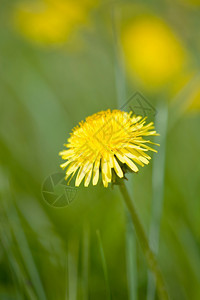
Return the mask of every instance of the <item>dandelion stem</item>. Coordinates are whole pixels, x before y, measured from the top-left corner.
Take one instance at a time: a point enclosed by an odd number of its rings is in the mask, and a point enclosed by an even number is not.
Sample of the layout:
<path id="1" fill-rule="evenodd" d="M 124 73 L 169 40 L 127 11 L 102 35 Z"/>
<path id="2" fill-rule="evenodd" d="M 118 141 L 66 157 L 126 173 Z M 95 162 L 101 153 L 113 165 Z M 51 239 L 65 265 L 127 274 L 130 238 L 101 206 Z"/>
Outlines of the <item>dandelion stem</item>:
<path id="1" fill-rule="evenodd" d="M 161 300 L 165 300 L 169 299 L 166 289 L 163 277 L 157 262 L 156 258 L 149 245 L 147 237 L 144 230 L 137 213 L 134 205 L 131 199 L 127 189 L 123 180 L 122 180 L 120 185 L 119 186 L 121 192 L 128 208 L 130 212 L 131 216 L 133 222 L 137 237 L 141 246 L 147 261 L 149 268 L 152 272 L 155 278 L 155 279 L 157 286 L 158 293 Z"/>

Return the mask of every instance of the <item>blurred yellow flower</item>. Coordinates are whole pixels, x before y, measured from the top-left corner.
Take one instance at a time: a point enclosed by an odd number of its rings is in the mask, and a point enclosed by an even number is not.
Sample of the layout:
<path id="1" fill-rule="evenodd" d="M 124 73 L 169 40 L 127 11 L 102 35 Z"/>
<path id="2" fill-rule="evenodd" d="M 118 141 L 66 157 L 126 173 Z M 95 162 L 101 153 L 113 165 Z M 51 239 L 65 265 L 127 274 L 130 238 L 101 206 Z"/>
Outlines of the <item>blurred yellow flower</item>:
<path id="1" fill-rule="evenodd" d="M 178 75 L 182 71 L 185 61 L 186 55 L 183 47 L 170 28 L 161 20 L 152 16 L 141 16 L 125 28 L 122 34 L 122 42 L 126 63 L 131 75 L 138 78 L 147 88 L 154 89 L 168 83 Z"/>
<path id="2" fill-rule="evenodd" d="M 102 111 L 86 118 L 85 122 L 80 122 L 78 126 L 74 128 L 70 138 L 68 140 L 68 144 L 64 144 L 68 149 L 64 150 L 59 153 L 66 162 L 60 165 L 63 169 L 67 168 L 65 179 L 72 178 L 78 170 L 75 182 L 75 186 L 79 186 L 85 176 L 84 186 L 88 187 L 93 173 L 92 184 L 96 185 L 99 179 L 99 174 L 101 170 L 102 179 L 104 187 L 108 187 L 108 183 L 113 182 L 117 177 L 122 178 L 127 170 L 138 172 L 138 168 L 135 163 L 144 166 L 144 164 L 148 164 L 151 157 L 145 153 L 149 150 L 157 152 L 146 144 L 153 143 L 148 140 L 145 140 L 144 137 L 158 135 L 154 129 L 153 122 L 146 124 L 146 119 L 140 116 L 132 115 L 132 112 L 128 113 L 120 110 L 106 111 Z"/>
<path id="3" fill-rule="evenodd" d="M 90 6 L 90 2 L 86 1 L 51 0 L 35 0 L 37 1 L 22 2 L 17 6 L 14 12 L 14 21 L 15 25 L 22 35 L 34 42 L 45 45 L 57 44 L 61 44 L 67 40 L 71 34 L 81 26 L 87 23 L 88 15 L 88 10 Z"/>

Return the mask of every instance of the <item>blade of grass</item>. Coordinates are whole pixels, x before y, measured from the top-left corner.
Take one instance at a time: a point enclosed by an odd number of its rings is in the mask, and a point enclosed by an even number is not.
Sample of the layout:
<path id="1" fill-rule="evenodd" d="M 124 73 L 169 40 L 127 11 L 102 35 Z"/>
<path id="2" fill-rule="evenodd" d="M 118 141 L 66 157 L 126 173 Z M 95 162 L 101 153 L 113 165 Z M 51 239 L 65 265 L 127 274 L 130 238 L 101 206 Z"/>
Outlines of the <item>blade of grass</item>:
<path id="1" fill-rule="evenodd" d="M 43 263 L 43 272 L 48 272 L 48 266 L 49 262 L 52 268 L 52 262 L 53 260 L 54 269 L 51 277 L 49 273 L 45 278 L 46 285 L 50 285 L 53 290 L 52 295 L 53 298 L 59 298 L 63 297 L 65 300 L 67 287 L 66 289 L 66 271 L 67 273 L 66 262 L 67 250 L 64 241 L 59 233 L 56 229 L 54 224 L 42 205 L 36 198 L 32 197 L 27 197 L 21 196 L 20 201 L 16 201 L 16 205 L 23 219 L 27 224 L 27 229 L 34 233 L 37 240 L 40 253 L 40 257 Z M 58 284 L 56 282 L 57 277 L 56 274 L 60 274 L 60 278 Z M 34 217 L 37 216 L 37 218 Z"/>
<path id="2" fill-rule="evenodd" d="M 97 236 L 98 244 L 100 252 L 101 258 L 103 269 L 105 279 L 106 289 L 106 298 L 109 300 L 111 300 L 111 294 L 109 281 L 108 277 L 108 273 L 106 261 L 104 251 L 102 242 L 100 234 L 100 232 L 98 229 L 96 232 Z"/>
<path id="3" fill-rule="evenodd" d="M 68 245 L 68 263 L 67 261 L 68 267 L 68 286 L 69 300 L 75 300 L 77 299 L 78 291 L 78 264 L 79 246 L 79 241 L 77 240 L 72 240 L 74 241 L 70 241 Z"/>
<path id="4" fill-rule="evenodd" d="M 20 213 L 29 225 L 30 227 L 37 236 L 38 241 L 46 252 L 52 255 L 56 259 L 57 263 L 60 268 L 65 266 L 65 262 L 63 258 L 66 253 L 66 251 L 63 240 L 56 230 L 54 225 L 52 221 L 47 214 L 41 203 L 36 200 L 38 199 L 31 197 L 25 197 L 27 198 L 21 196 L 21 201 L 16 202 L 16 205 Z M 34 216 L 37 215 L 37 218 Z"/>
<path id="5" fill-rule="evenodd" d="M 45 293 L 41 279 L 35 263 L 25 234 L 23 228 L 21 224 L 20 218 L 16 208 L 13 202 L 12 201 L 12 205 L 10 208 L 5 202 L 7 201 L 4 201 L 4 206 L 7 217 L 10 222 L 10 225 L 12 229 L 12 231 L 18 245 L 18 247 L 27 270 L 38 297 L 38 298 L 42 300 L 46 300 L 47 299 Z"/>
<path id="6" fill-rule="evenodd" d="M 83 249 L 82 266 L 82 273 L 83 271 L 82 278 L 82 296 L 83 300 L 85 300 L 89 299 L 88 285 L 89 271 L 89 252 L 90 242 L 89 229 L 89 225 L 90 224 L 86 223 L 83 230 Z"/>
<path id="7" fill-rule="evenodd" d="M 197 89 L 199 87 L 200 79 L 200 73 L 198 72 L 181 90 L 170 102 L 171 103 L 170 108 L 169 119 L 168 132 L 171 131 L 176 124 L 176 123 L 180 118 L 186 111 L 187 110 L 189 105 L 190 105 L 189 100 L 189 98 L 193 91 Z"/>
<path id="8" fill-rule="evenodd" d="M 8 176 L 4 169 L 0 168 L 0 197 L 2 205 L 0 209 L 1 210 L 0 229 L 0 236 L 4 252 L 10 266 L 11 273 L 15 287 L 16 293 L 16 299 L 22 299 L 24 292 L 27 296 L 29 300 L 36 300 L 36 296 L 30 284 L 27 284 L 27 279 L 28 277 L 20 261 L 19 255 L 18 251 L 14 251 L 14 241 L 11 227 L 8 216 L 11 216 L 8 212 L 8 205 L 7 200 L 9 193 L 9 183 Z"/>
<path id="9" fill-rule="evenodd" d="M 37 298 L 33 291 L 31 286 L 27 283 L 27 277 L 24 271 L 20 265 L 19 263 L 19 259 L 11 248 L 10 246 L 13 242 L 9 240 L 11 237 L 11 232 L 9 235 L 8 231 L 9 225 L 7 224 L 6 228 L 3 228 L 2 223 L 1 226 L 1 238 L 3 247 L 9 263 L 12 275 L 12 276 L 16 291 L 16 300 L 22 300 L 23 298 L 23 292 L 25 291 L 26 294 L 29 300 L 36 300 Z"/>
<path id="10" fill-rule="evenodd" d="M 153 159 L 152 180 L 153 197 L 152 198 L 152 210 L 150 228 L 150 232 L 149 236 L 150 246 L 156 255 L 158 253 L 159 247 L 160 225 L 162 216 L 163 206 L 164 191 L 165 173 L 165 159 L 167 130 L 168 118 L 168 110 L 167 103 L 168 102 L 164 101 L 160 102 L 157 108 L 158 112 L 155 119 L 155 126 L 160 135 L 160 141 L 159 139 L 160 147 L 158 153 Z M 155 297 L 155 289 L 156 291 L 155 282 L 152 273 L 148 272 L 148 277 L 147 300 L 153 300 Z"/>
<path id="11" fill-rule="evenodd" d="M 69 272 L 68 267 L 68 254 L 67 252 L 65 259 L 66 257 L 65 262 L 65 279 L 66 277 L 65 281 L 66 285 L 65 292 L 65 300 L 69 300 L 69 289 L 68 284 L 69 280 L 68 276 Z"/>

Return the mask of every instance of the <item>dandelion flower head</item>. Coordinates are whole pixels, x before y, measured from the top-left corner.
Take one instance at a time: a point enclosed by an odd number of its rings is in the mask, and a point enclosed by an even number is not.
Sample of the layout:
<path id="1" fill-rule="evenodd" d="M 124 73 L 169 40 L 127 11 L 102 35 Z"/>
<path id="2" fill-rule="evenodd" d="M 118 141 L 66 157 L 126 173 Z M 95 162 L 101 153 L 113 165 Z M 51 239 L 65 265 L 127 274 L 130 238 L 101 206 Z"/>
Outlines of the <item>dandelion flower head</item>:
<path id="1" fill-rule="evenodd" d="M 151 151 L 158 152 L 149 146 L 148 144 L 153 143 L 145 137 L 158 135 L 154 129 L 153 122 L 146 124 L 146 119 L 135 115 L 131 112 L 126 112 L 119 110 L 109 110 L 105 111 L 102 111 L 87 117 L 85 121 L 81 121 L 78 126 L 74 128 L 68 140 L 68 143 L 64 145 L 67 149 L 63 150 L 59 154 L 65 161 L 60 167 L 67 170 L 65 179 L 69 182 L 76 173 L 75 186 L 79 186 L 84 178 L 84 186 L 88 186 L 91 180 L 93 185 L 96 185 L 101 173 L 101 176 L 104 187 L 108 187 L 108 184 L 115 181 L 115 179 L 124 178 L 126 171 L 138 172 L 138 165 L 143 166 L 148 164 L 151 158 L 146 152 Z"/>
<path id="2" fill-rule="evenodd" d="M 143 83 L 143 85 L 150 89 L 155 89 L 172 81 L 179 75 L 182 74 L 186 60 L 186 54 L 181 42 L 169 26 L 163 21 L 151 15 L 145 15 L 140 17 L 139 17 L 128 25 L 124 30 L 122 34 L 122 43 L 128 70 L 134 79 L 136 77 Z"/>
<path id="3" fill-rule="evenodd" d="M 90 7 L 86 1 L 52 0 L 47 0 L 27 1 L 23 0 L 17 4 L 14 12 L 13 17 L 15 27 L 19 30 L 20 33 L 28 39 L 38 44 L 47 46 L 54 45 L 58 45 L 62 44 L 69 39 L 74 32 L 78 31 L 78 29 L 87 24 Z"/>

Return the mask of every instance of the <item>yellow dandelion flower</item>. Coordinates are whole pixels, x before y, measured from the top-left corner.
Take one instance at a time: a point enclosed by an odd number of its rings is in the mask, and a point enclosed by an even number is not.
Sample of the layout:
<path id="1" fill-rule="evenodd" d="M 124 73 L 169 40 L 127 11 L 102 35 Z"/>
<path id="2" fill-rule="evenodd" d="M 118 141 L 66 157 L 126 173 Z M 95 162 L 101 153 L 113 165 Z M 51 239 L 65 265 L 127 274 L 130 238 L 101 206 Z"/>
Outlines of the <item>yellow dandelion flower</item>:
<path id="1" fill-rule="evenodd" d="M 109 182 L 115 182 L 117 178 L 123 178 L 128 170 L 129 171 L 138 172 L 137 164 L 143 166 L 148 163 L 151 158 L 147 153 L 150 150 L 156 152 L 158 152 L 148 145 L 150 143 L 155 144 L 143 137 L 158 135 L 154 129 L 153 122 L 146 124 L 146 118 L 122 111 L 118 110 L 109 110 L 99 112 L 91 116 L 87 117 L 85 121 L 80 122 L 78 126 L 74 128 L 68 141 L 65 145 L 67 148 L 59 153 L 65 161 L 60 167 L 64 169 L 67 167 L 65 179 L 70 181 L 77 171 L 75 186 L 79 186 L 84 178 L 84 186 L 88 186 L 91 180 L 93 185 L 96 185 L 99 179 L 100 173 L 101 175 L 104 187 L 108 187 Z"/>
<path id="2" fill-rule="evenodd" d="M 183 70 L 186 60 L 186 53 L 181 43 L 174 33 L 166 23 L 155 17 L 149 15 L 145 15 L 138 18 L 126 26 L 122 33 L 122 45 L 124 50 L 124 54 L 127 66 L 131 76 L 138 78 L 144 86 L 150 89 L 155 89 L 166 84 L 183 72 Z"/>
<path id="3" fill-rule="evenodd" d="M 89 4 L 86 2 L 62 0 L 49 0 L 25 1 L 22 0 L 16 7 L 13 16 L 15 26 L 18 31 L 28 39 L 36 43 L 43 45 L 52 45 L 61 44 L 68 40 L 72 33 L 73 33 L 88 22 L 88 12 L 90 8 Z"/>

